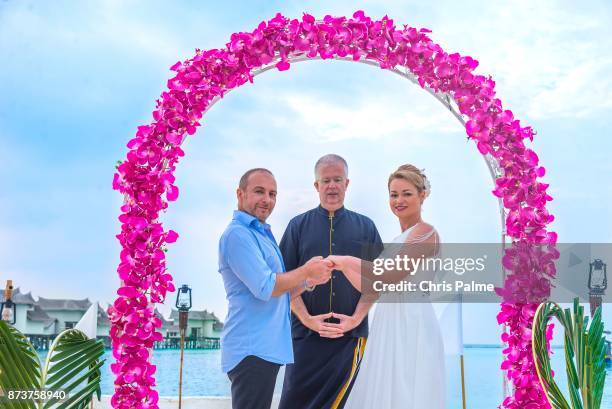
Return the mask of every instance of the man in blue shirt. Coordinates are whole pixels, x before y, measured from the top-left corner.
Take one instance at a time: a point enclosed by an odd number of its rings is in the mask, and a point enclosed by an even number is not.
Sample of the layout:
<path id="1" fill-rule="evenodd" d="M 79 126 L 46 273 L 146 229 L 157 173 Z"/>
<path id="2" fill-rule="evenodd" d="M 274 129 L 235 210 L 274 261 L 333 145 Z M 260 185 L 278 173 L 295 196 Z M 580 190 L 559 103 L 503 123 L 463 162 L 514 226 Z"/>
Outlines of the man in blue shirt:
<path id="1" fill-rule="evenodd" d="M 242 176 L 237 191 L 238 209 L 220 239 L 219 246 L 219 271 L 223 279 L 229 305 L 228 312 L 221 340 L 222 368 L 231 381 L 232 404 L 234 409 L 270 409 L 276 378 L 281 364 L 293 363 L 290 316 L 290 296 L 297 296 L 308 286 L 326 283 L 330 279 L 332 263 L 320 257 L 313 257 L 300 267 L 286 273 L 280 250 L 266 220 L 274 209 L 277 191 L 275 179 L 270 170 L 259 168 L 249 170 Z"/>

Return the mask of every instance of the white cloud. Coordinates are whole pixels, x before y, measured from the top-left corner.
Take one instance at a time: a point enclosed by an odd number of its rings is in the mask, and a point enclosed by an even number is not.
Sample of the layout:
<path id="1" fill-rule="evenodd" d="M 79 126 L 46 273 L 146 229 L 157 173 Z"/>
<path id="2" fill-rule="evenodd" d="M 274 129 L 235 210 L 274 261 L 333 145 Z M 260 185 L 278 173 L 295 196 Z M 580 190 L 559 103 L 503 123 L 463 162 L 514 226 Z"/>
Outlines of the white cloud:
<path id="1" fill-rule="evenodd" d="M 492 75 L 497 84 L 497 94 L 507 108 L 512 109 L 522 117 L 536 120 L 560 118 L 594 116 L 611 107 L 609 97 L 612 93 L 612 83 L 606 74 L 612 67 L 608 53 L 612 47 L 611 34 L 606 15 L 602 10 L 581 8 L 574 4 L 560 4 L 555 1 L 523 2 L 502 6 L 496 3 L 489 3 L 478 8 L 478 18 L 473 18 L 473 8 L 466 7 L 453 19 L 438 19 L 439 27 L 434 27 L 433 40 L 441 43 L 447 51 L 460 50 L 462 54 L 470 55 L 480 61 L 479 74 Z"/>
<path id="2" fill-rule="evenodd" d="M 290 123 L 297 130 L 306 129 L 310 135 L 317 135 L 319 143 L 325 143 L 350 139 L 362 139 L 374 141 L 389 135 L 426 132 L 430 133 L 451 131 L 456 129 L 449 129 L 445 121 L 449 114 L 440 110 L 434 110 L 402 105 L 397 101 L 402 99 L 400 94 L 387 94 L 383 97 L 363 99 L 350 104 L 339 104 L 334 101 L 327 101 L 309 93 L 279 95 L 280 104 L 286 104 L 294 117 L 277 119 L 278 125 L 286 125 Z"/>
<path id="3" fill-rule="evenodd" d="M 132 14 L 138 7 L 130 10 L 125 2 L 106 1 L 95 3 L 83 3 L 80 9 L 66 8 L 60 17 L 56 13 L 55 6 L 42 4 L 10 3 L 4 6 L 0 31 L 6 45 L 21 45 L 52 53 L 59 51 L 66 52 L 87 52 L 104 50 L 143 58 L 160 60 L 169 66 L 181 55 L 189 55 L 193 50 L 185 50 L 178 36 L 171 30 L 164 26 Z M 12 37 L 15 32 L 21 33 L 18 41 Z M 55 10 L 48 10 L 49 6 Z M 72 67 L 66 67 L 67 71 Z M 13 38 L 9 43 L 9 38 Z"/>
<path id="4" fill-rule="evenodd" d="M 549 0 L 535 2 L 524 0 L 501 4 L 496 2 L 470 1 L 459 3 L 449 0 L 438 1 L 429 6 L 406 0 L 389 0 L 384 2 L 367 1 L 357 5 L 348 1 L 310 3 L 308 11 L 318 17 L 328 14 L 350 16 L 356 8 L 364 9 L 366 14 L 377 19 L 387 14 L 399 26 L 405 24 L 415 27 L 426 27 L 434 31 L 429 36 L 446 50 L 472 56 L 480 62 L 477 72 L 484 75 L 491 75 L 497 84 L 497 94 L 506 107 L 525 119 L 537 120 L 573 117 L 593 117 L 609 110 L 612 85 L 607 74 L 612 68 L 609 57 L 612 46 L 612 30 L 609 24 L 611 10 L 606 1 L 595 1 L 582 4 Z M 292 7 L 287 12 L 292 18 L 300 7 Z"/>
<path id="5" fill-rule="evenodd" d="M 605 112 L 612 113 L 612 81 L 608 73 L 612 70 L 612 59 L 608 58 L 582 63 L 559 75 L 554 86 L 549 89 L 543 89 L 533 98 L 530 104 L 530 115 L 535 118 L 558 117 L 556 118 L 567 117 L 585 118 L 590 117 L 597 112 Z"/>
<path id="6" fill-rule="evenodd" d="M 88 32 L 88 39 L 95 41 L 106 40 L 114 47 L 122 49 L 128 54 L 137 53 L 141 54 L 146 58 L 155 58 L 166 64 L 172 64 L 180 58 L 189 58 L 194 51 L 185 48 L 176 31 L 170 30 L 164 26 L 148 20 L 135 18 L 133 12 L 138 10 L 138 7 L 130 10 L 128 5 L 124 2 L 116 1 L 105 1 L 103 5 L 100 19 L 96 19 Z"/>

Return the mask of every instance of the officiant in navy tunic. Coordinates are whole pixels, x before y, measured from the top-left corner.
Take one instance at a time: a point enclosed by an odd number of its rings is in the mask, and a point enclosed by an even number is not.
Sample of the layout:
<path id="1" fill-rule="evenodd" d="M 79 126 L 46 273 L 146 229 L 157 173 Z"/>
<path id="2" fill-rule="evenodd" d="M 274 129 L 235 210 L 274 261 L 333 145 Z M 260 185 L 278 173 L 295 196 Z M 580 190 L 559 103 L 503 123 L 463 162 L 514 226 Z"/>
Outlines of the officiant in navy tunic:
<path id="1" fill-rule="evenodd" d="M 304 292 L 291 301 L 294 364 L 287 366 L 279 409 L 309 409 L 342 408 L 358 371 L 368 332 L 368 322 L 367 315 L 372 303 L 365 300 L 340 271 L 333 271 L 331 281 Z M 290 221 L 279 246 L 287 269 L 297 268 L 313 257 L 333 254 L 354 256 L 364 258 L 363 251 L 365 245 L 382 250 L 382 242 L 372 219 L 344 208 L 345 193 L 349 183 L 347 162 L 341 157 L 330 153 L 319 159 L 315 166 L 315 186 L 320 198 L 320 205 L 316 208 L 297 216 Z"/>

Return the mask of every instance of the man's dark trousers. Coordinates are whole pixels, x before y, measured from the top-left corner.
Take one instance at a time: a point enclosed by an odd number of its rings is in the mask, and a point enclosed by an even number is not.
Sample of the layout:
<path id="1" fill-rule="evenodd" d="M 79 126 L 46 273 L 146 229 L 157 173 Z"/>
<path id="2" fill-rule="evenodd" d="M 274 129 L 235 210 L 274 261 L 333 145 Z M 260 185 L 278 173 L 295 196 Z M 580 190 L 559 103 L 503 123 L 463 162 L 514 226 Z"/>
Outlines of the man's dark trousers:
<path id="1" fill-rule="evenodd" d="M 249 355 L 242 360 L 238 365 L 228 372 L 228 376 L 231 382 L 232 409 L 270 409 L 277 376 L 280 366 L 279 364 L 272 363 L 253 355 Z"/>

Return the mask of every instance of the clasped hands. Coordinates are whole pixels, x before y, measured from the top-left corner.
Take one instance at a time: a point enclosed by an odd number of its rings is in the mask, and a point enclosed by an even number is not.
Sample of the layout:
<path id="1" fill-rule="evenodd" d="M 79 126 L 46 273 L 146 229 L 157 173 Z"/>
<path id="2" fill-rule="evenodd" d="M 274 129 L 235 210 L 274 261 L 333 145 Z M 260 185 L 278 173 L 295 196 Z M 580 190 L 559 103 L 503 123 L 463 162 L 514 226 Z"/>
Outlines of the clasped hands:
<path id="1" fill-rule="evenodd" d="M 328 256 L 326 259 L 321 256 L 316 256 L 308 260 L 304 265 L 306 276 L 306 285 L 309 287 L 323 284 L 330 280 L 331 276 L 333 270 L 342 270 L 341 256 Z"/>
<path id="2" fill-rule="evenodd" d="M 309 315 L 303 318 L 303 324 L 310 329 L 318 333 L 321 337 L 332 338 L 337 338 L 341 337 L 347 332 L 358 326 L 361 320 L 356 317 L 333 312 L 317 315 Z M 326 258 L 318 256 L 312 258 L 303 265 L 306 267 L 306 285 L 310 287 L 325 283 L 330 280 L 332 271 L 337 270 L 343 271 L 344 265 L 344 256 L 330 256 Z M 336 319 L 336 322 L 327 322 L 331 318 Z"/>

